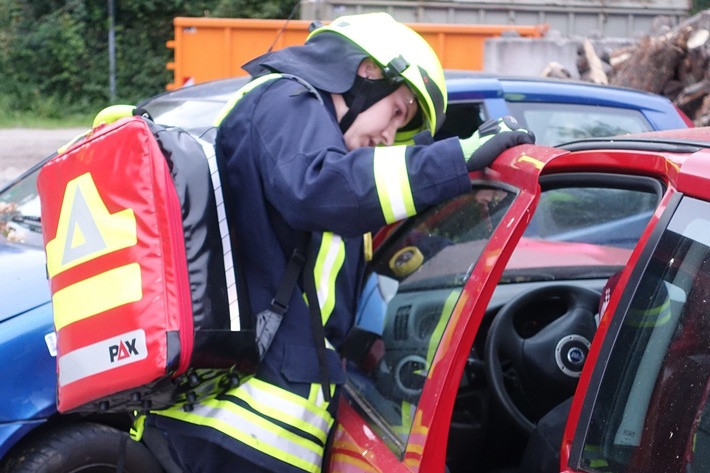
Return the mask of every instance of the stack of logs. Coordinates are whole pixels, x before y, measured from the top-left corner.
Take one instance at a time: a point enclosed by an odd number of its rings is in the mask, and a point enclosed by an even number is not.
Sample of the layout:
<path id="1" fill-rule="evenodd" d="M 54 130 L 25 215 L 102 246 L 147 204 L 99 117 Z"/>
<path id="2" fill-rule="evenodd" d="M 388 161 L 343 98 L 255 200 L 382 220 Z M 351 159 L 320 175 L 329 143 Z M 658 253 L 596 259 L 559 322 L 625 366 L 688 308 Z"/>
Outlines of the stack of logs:
<path id="1" fill-rule="evenodd" d="M 657 17 L 650 33 L 646 35 L 636 44 L 611 51 L 597 54 L 590 41 L 585 39 L 580 50 L 577 64 L 581 79 L 597 83 L 636 88 L 667 96 L 672 101 L 698 126 L 710 125 L 710 42 L 710 10 L 704 10 L 674 27 L 670 27 L 666 18 Z M 557 75 L 553 66 L 547 68 L 547 75 Z"/>

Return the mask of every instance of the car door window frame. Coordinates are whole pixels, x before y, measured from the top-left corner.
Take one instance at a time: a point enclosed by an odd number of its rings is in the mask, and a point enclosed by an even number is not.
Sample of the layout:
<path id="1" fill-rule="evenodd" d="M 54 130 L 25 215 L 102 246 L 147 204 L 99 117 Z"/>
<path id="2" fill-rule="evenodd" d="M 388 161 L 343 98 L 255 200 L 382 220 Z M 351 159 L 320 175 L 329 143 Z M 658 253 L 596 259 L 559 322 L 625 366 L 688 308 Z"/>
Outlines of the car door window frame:
<path id="1" fill-rule="evenodd" d="M 377 264 L 385 253 L 384 261 L 393 261 L 400 252 L 392 250 L 397 248 L 401 240 L 417 229 L 431 216 L 448 205 L 459 200 L 469 199 L 470 205 L 475 203 L 468 196 L 473 196 L 477 189 L 492 189 L 507 194 L 494 204 L 502 204 L 494 225 L 486 230 L 487 236 L 457 241 L 461 235 L 449 235 L 456 242 L 449 246 L 445 246 L 443 250 L 453 250 L 460 244 L 480 242 L 479 253 L 463 264 L 467 267 L 460 266 L 456 281 L 450 279 L 446 282 L 443 275 L 436 272 L 449 267 L 435 262 L 437 256 L 446 257 L 445 251 L 438 252 L 429 260 L 438 265 L 433 269 L 437 280 L 446 286 L 439 288 L 427 288 L 427 282 L 417 274 L 412 273 L 413 281 L 409 281 L 410 291 L 420 287 L 428 291 L 433 290 L 442 294 L 449 293 L 442 301 L 438 322 L 433 324 L 429 323 L 427 333 L 416 339 L 427 340 L 422 347 L 429 361 L 419 359 L 424 375 L 429 368 L 425 363 L 430 363 L 438 349 L 456 306 L 472 274 L 473 269 L 484 255 L 491 238 L 514 206 L 519 194 L 519 190 L 502 182 L 477 181 L 472 183 L 472 192 L 463 195 L 411 218 L 394 231 L 376 252 L 372 264 Z M 365 395 L 367 387 L 358 386 L 358 373 L 352 371 L 353 367 L 351 362 L 349 379 L 345 387 L 346 394 L 371 428 L 398 458 L 403 459 L 408 446 L 410 436 L 415 425 L 414 421 L 407 426 L 402 418 L 402 431 L 387 421 L 387 414 L 384 410 L 395 410 L 396 406 L 383 407 Z M 400 401 L 410 403 L 411 417 L 413 417 L 418 407 L 419 397 L 425 388 L 423 384 L 418 393 L 412 393 Z M 406 298 L 417 294 L 406 291 L 401 295 Z M 458 227 L 461 231 L 468 228 L 464 233 L 470 233 L 473 229 L 466 227 Z M 420 331 L 426 320 L 417 321 Z M 389 316 L 395 318 L 400 314 L 387 312 Z M 398 398 L 401 394 L 394 396 L 393 404 Z M 404 406 L 401 414 L 404 418 Z M 450 230 L 456 232 L 455 228 Z"/>
<path id="2" fill-rule="evenodd" d="M 684 241 L 696 241 L 708 247 L 708 237 L 692 238 L 679 225 L 685 226 L 692 216 L 698 215 L 698 211 L 689 213 L 687 208 L 699 202 L 707 209 L 708 203 L 676 194 L 672 198 L 645 246 L 622 294 L 603 343 L 583 403 L 572 442 L 568 464 L 581 471 L 635 471 L 619 457 L 621 463 L 614 465 L 604 449 L 598 449 L 596 463 L 592 465 L 589 445 L 602 439 L 601 435 L 609 436 L 611 431 L 617 431 L 611 449 L 616 451 L 626 444 L 629 456 L 636 449 L 648 448 L 644 431 L 655 427 L 645 425 L 650 414 L 648 402 L 643 402 L 644 396 L 659 396 L 669 387 L 657 380 L 659 369 L 669 370 L 665 365 L 671 343 L 683 343 L 677 332 L 684 325 L 692 322 L 692 312 L 686 312 L 686 298 L 682 288 L 669 281 L 665 281 L 665 274 L 655 274 L 651 267 L 658 269 L 658 262 L 654 265 L 654 257 L 662 263 L 666 257 L 673 258 L 665 266 L 664 272 L 675 265 L 679 273 L 689 255 L 675 260 L 671 254 L 658 258 L 657 254 L 674 250 L 662 246 L 669 238 L 669 231 L 677 233 Z M 663 352 L 655 355 L 649 366 L 657 374 L 641 383 L 636 380 L 626 393 L 609 397 L 609 393 L 604 391 L 604 379 L 620 370 L 609 368 L 611 358 L 627 360 L 638 359 L 636 363 L 642 363 L 651 356 L 645 348 L 634 357 L 627 339 L 630 333 L 646 331 L 646 337 L 668 339 Z M 649 324 L 634 323 L 638 302 L 651 277 L 661 277 L 662 287 L 667 288 L 669 301 L 668 316 L 661 322 Z M 695 416 L 679 416 L 687 421 L 677 424 L 677 435 L 666 438 L 665 442 L 680 441 L 683 446 L 695 441 L 681 433 L 697 427 Z M 685 389 L 685 395 L 677 400 L 682 407 L 697 389 L 701 389 L 706 385 L 699 381 Z M 601 426 L 596 410 L 605 410 L 616 409 L 616 415 L 604 415 L 606 427 Z M 627 417 L 636 415 L 637 421 L 629 425 L 627 434 L 619 434 L 624 422 L 630 422 Z M 654 449 L 659 465 L 665 452 L 670 448 Z M 621 413 L 620 409 L 624 409 L 619 425 L 615 423 Z M 640 342 L 644 346 L 652 340 L 648 339 Z M 611 401 L 617 406 L 608 406 Z M 600 433 L 599 428 L 607 429 Z M 616 386 L 622 381 L 611 384 Z M 686 461 L 678 457 L 677 461 Z"/>

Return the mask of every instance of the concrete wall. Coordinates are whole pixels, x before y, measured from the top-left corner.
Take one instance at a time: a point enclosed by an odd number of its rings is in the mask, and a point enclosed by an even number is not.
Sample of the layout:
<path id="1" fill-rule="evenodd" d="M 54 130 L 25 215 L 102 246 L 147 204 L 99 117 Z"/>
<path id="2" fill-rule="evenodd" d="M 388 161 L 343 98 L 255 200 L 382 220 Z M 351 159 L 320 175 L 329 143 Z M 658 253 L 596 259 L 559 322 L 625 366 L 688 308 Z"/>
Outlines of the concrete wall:
<path id="1" fill-rule="evenodd" d="M 539 76 L 551 62 L 558 62 L 575 78 L 579 77 L 577 66 L 578 52 L 585 38 L 590 39 L 598 55 L 636 42 L 644 35 L 651 33 L 661 16 L 666 26 L 673 27 L 688 18 L 692 0 L 445 0 L 301 0 L 301 19 L 330 20 L 342 15 L 386 11 L 399 21 L 427 23 L 509 25 L 549 25 L 549 31 L 544 39 L 532 39 L 509 36 L 487 39 L 484 48 L 483 71 L 511 75 Z"/>
<path id="2" fill-rule="evenodd" d="M 581 36 L 598 35 L 608 37 L 637 37 L 650 29 L 654 16 L 666 15 L 676 24 L 687 18 L 691 5 L 691 0 L 482 0 L 461 0 L 455 1 L 433 0 L 423 1 L 393 0 L 303 0 L 301 6 L 301 18 L 312 20 L 331 20 L 342 15 L 381 11 L 386 11 L 401 22 L 475 24 L 510 24 L 523 25 L 548 24 L 552 30 L 556 30 L 566 36 L 577 35 Z"/>
<path id="3" fill-rule="evenodd" d="M 487 39 L 484 46 L 484 71 L 505 75 L 540 76 L 548 65 L 552 62 L 560 63 L 570 73 L 572 78 L 579 78 L 577 63 L 578 54 L 585 38 L 579 37 L 564 37 L 553 32 L 542 38 L 531 39 L 527 38 L 504 37 Z M 586 38 L 591 41 L 598 56 L 602 57 L 605 51 L 609 52 L 616 49 L 633 44 L 637 41 L 629 38 Z"/>

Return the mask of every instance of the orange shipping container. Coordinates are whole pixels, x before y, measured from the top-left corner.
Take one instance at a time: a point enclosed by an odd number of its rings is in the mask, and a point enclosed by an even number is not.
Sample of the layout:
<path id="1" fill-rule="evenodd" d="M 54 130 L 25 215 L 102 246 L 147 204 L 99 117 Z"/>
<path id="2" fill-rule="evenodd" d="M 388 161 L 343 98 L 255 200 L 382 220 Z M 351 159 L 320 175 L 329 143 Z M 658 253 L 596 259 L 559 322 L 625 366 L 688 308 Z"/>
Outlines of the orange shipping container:
<path id="1" fill-rule="evenodd" d="M 174 49 L 174 60 L 165 66 L 174 73 L 173 83 L 167 85 L 168 91 L 187 85 L 223 78 L 246 75 L 241 66 L 251 59 L 270 50 L 277 50 L 288 46 L 303 44 L 308 36 L 310 20 L 272 20 L 175 17 L 174 22 L 174 39 L 167 42 L 167 47 Z M 407 24 L 424 37 L 438 54 L 444 68 L 457 69 L 482 70 L 484 43 L 487 38 L 499 36 L 504 32 L 512 31 L 524 37 L 543 37 L 547 30 L 547 25 L 520 26 L 512 25 L 470 25 L 418 23 Z"/>

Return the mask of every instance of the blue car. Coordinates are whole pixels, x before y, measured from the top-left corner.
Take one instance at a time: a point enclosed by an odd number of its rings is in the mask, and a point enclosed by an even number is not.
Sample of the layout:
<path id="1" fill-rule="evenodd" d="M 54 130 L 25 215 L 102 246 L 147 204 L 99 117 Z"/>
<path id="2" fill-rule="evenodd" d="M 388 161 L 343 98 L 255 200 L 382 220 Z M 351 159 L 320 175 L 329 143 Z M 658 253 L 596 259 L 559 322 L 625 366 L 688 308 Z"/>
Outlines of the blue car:
<path id="1" fill-rule="evenodd" d="M 135 442 L 128 442 L 124 456 L 117 447 L 127 435 L 129 419 L 113 415 L 96 416 L 58 415 L 55 404 L 55 345 L 51 304 L 46 273 L 36 181 L 40 163 L 0 190 L 0 367 L 5 382 L 0 388 L 0 472 L 50 473 L 116 471 L 116 464 L 125 460 L 124 471 L 130 473 L 162 471 L 147 449 Z M 608 136 L 656 130 L 687 128 L 690 123 L 667 98 L 638 91 L 567 81 L 503 78 L 452 70 L 448 73 L 449 103 L 447 119 L 438 136 L 469 136 L 484 121 L 492 117 L 514 115 L 528 128 L 535 132 L 539 144 L 554 146 L 582 138 Z M 245 82 L 244 77 L 197 85 L 158 95 L 140 104 L 157 122 L 186 128 L 208 139 L 215 136 L 211 124 L 214 117 L 235 90 Z"/>
<path id="2" fill-rule="evenodd" d="M 445 122 L 437 138 L 455 135 L 468 137 L 487 119 L 513 114 L 527 128 L 536 133 L 536 144 L 552 146 L 584 138 L 612 136 L 649 131 L 691 127 L 693 122 L 667 98 L 659 95 L 620 87 L 602 86 L 580 81 L 496 76 L 478 72 L 450 70 L 446 73 L 449 105 Z M 164 93 L 146 101 L 145 105 L 160 122 L 200 131 L 206 130 L 214 117 L 234 90 L 246 81 L 241 77 L 200 84 Z"/>

